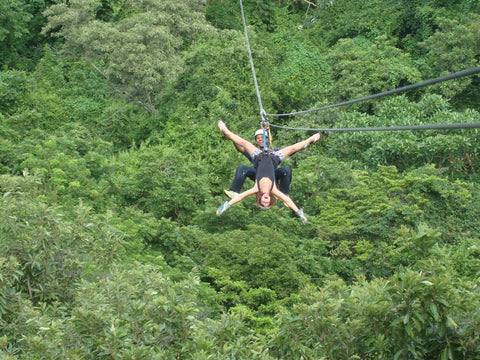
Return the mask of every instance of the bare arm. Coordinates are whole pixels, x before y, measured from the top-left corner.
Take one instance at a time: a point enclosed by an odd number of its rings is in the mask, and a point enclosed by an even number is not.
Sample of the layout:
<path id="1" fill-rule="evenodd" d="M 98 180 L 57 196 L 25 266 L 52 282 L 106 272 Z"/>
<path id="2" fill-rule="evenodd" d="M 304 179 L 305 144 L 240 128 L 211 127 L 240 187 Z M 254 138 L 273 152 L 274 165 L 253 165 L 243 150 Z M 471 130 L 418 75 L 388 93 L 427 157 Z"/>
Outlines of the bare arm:
<path id="1" fill-rule="evenodd" d="M 228 202 L 232 205 L 240 201 L 249 196 L 257 193 L 258 192 L 258 188 L 256 184 L 255 182 L 255 186 L 250 189 L 243 192 L 236 196 Z"/>
<path id="2" fill-rule="evenodd" d="M 307 223 L 307 219 L 303 212 L 303 210 L 298 208 L 298 207 L 293 201 L 290 197 L 283 193 L 275 186 L 272 190 L 272 194 L 276 196 L 286 203 L 288 207 L 294 211 L 295 213 L 300 219 L 304 225 Z"/>
<path id="3" fill-rule="evenodd" d="M 298 207 L 293 201 L 290 197 L 283 193 L 275 187 L 272 190 L 272 194 L 286 203 L 287 205 L 292 211 L 296 212 L 300 209 Z"/>
<path id="4" fill-rule="evenodd" d="M 217 216 L 220 216 L 224 212 L 232 205 L 238 202 L 239 202 L 245 198 L 258 192 L 258 188 L 256 184 L 254 184 L 256 185 L 252 188 L 241 193 L 229 201 L 225 202 L 216 212 Z"/>

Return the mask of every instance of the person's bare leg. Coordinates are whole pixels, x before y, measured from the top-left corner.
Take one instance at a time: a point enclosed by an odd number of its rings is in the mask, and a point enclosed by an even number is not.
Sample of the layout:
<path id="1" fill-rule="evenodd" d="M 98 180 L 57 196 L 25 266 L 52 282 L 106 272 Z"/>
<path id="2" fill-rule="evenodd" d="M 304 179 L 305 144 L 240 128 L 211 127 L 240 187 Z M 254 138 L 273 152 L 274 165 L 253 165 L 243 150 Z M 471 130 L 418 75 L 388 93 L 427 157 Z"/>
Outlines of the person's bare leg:
<path id="1" fill-rule="evenodd" d="M 246 150 L 250 155 L 257 149 L 253 144 L 237 135 L 228 129 L 228 128 L 225 123 L 221 120 L 219 120 L 217 124 L 217 125 L 224 135 L 233 142 L 238 151 L 243 152 L 242 149 Z"/>
<path id="2" fill-rule="evenodd" d="M 307 139 L 292 145 L 286 147 L 280 150 L 280 151 L 284 156 L 285 158 L 294 154 L 299 151 L 303 150 L 304 149 L 311 144 L 321 139 L 321 135 L 322 134 L 318 133 L 313 135 Z"/>

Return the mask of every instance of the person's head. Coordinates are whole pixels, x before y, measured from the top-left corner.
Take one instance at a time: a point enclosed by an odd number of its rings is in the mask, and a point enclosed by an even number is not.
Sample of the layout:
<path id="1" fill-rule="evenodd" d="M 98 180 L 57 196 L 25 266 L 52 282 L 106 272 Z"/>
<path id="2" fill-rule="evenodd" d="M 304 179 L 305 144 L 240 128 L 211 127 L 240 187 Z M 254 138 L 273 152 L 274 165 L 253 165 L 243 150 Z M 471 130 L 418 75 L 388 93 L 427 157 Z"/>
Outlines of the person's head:
<path id="1" fill-rule="evenodd" d="M 264 130 L 262 129 L 257 129 L 255 133 L 255 141 L 257 145 L 261 148 L 265 147 L 264 146 Z M 267 142 L 268 140 L 268 132 L 266 132 Z"/>
<path id="2" fill-rule="evenodd" d="M 269 193 L 263 193 L 263 194 L 259 192 L 259 193 L 256 194 L 256 202 L 258 207 L 263 210 L 267 210 L 272 206 L 275 204 L 276 200 L 275 196 L 274 196 Z"/>

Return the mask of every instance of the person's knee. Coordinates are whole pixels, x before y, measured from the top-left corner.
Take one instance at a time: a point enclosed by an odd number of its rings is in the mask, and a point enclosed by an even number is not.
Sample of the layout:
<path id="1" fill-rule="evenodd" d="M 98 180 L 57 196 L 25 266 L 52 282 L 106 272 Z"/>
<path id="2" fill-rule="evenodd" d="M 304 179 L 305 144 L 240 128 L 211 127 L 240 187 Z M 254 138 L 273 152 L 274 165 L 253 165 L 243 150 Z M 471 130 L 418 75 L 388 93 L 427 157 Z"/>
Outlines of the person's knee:
<path id="1" fill-rule="evenodd" d="M 286 177 L 291 178 L 292 176 L 292 169 L 290 167 L 286 166 L 282 168 L 284 169 L 283 170 Z"/>
<path id="2" fill-rule="evenodd" d="M 255 169 L 246 165 L 241 165 L 237 167 L 236 174 L 235 176 L 238 177 L 246 178 L 247 177 L 253 180 L 255 180 L 255 177 L 256 173 Z"/>
<path id="3" fill-rule="evenodd" d="M 249 169 L 249 167 L 244 165 L 241 165 L 237 167 L 236 173 L 237 175 L 241 175 L 245 177 Z"/>
<path id="4" fill-rule="evenodd" d="M 276 174 L 278 178 L 287 178 L 291 179 L 292 175 L 292 170 L 290 167 L 286 166 L 278 169 L 279 170 Z"/>

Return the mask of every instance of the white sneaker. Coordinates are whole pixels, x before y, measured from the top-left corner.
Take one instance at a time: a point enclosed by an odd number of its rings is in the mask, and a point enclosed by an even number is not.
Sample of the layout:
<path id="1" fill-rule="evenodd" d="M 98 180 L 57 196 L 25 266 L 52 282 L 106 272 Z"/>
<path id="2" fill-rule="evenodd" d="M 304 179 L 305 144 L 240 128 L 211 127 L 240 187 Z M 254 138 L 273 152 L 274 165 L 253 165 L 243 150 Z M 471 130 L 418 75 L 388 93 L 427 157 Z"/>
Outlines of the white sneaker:
<path id="1" fill-rule="evenodd" d="M 238 193 L 231 190 L 224 190 L 224 192 L 227 196 L 228 197 L 231 199 L 232 199 L 240 194 L 238 194 Z"/>

